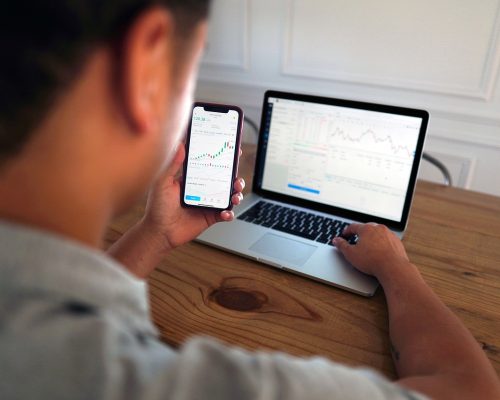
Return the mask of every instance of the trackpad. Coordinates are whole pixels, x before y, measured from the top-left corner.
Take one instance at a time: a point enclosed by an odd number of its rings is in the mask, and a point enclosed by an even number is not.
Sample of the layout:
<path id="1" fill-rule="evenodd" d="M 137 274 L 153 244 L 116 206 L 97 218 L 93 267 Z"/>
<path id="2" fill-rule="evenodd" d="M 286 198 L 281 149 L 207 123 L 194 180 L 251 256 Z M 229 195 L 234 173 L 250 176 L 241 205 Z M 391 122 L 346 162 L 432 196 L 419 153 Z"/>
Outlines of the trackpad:
<path id="1" fill-rule="evenodd" d="M 279 236 L 274 234 L 269 233 L 266 234 L 250 247 L 249 250 L 268 256 L 272 257 L 276 259 L 280 259 L 287 263 L 299 266 L 301 266 L 307 261 L 317 248 L 317 246 L 305 244 L 301 242 Z"/>

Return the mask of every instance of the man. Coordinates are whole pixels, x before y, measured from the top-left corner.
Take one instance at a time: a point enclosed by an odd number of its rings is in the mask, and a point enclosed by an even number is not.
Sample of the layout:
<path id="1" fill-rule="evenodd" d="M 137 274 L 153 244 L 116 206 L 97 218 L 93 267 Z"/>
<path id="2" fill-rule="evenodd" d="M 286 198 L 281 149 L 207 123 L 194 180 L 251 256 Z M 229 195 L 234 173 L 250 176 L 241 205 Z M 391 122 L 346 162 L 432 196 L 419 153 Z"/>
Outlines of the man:
<path id="1" fill-rule="evenodd" d="M 192 97 L 197 66 L 206 35 L 207 0 L 83 0 L 39 2 L 18 0 L 2 6 L 0 43 L 3 56 L 0 66 L 0 399 L 30 398 L 71 399 L 275 399 L 364 399 L 471 398 L 500 398 L 497 375 L 471 335 L 427 286 L 407 257 L 402 244 L 384 228 L 376 225 L 352 225 L 345 234 L 359 234 L 359 242 L 355 247 L 338 238 L 335 244 L 357 268 L 379 279 L 387 295 L 394 360 L 401 380 L 393 384 L 371 371 L 350 369 L 319 358 L 304 360 L 280 354 L 254 354 L 226 347 L 210 339 L 195 339 L 176 352 L 161 343 L 149 317 L 144 279 L 170 250 L 192 239 L 214 222 L 232 220 L 232 212 L 213 213 L 182 209 L 179 205 L 179 184 L 175 177 L 184 157 L 180 143 Z M 129 208 L 153 184 L 144 218 L 105 255 L 98 250 L 109 219 Z M 243 180 L 235 181 L 234 204 L 242 200 Z"/>

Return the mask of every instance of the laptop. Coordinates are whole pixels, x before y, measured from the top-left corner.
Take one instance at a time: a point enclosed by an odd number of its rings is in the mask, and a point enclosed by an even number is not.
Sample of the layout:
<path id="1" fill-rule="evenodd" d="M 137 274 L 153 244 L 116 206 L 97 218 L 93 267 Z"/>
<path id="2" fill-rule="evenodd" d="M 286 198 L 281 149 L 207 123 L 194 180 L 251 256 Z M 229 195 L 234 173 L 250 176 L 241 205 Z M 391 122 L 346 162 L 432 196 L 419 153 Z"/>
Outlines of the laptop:
<path id="1" fill-rule="evenodd" d="M 406 228 L 424 143 L 429 117 L 427 111 L 384 105 L 267 90 L 264 99 L 252 191 L 235 211 L 235 222 L 214 225 L 198 237 L 196 241 L 221 249 L 303 276 L 365 296 L 372 296 L 379 285 L 376 279 L 360 272 L 350 265 L 332 244 L 332 238 L 341 234 L 344 228 L 354 222 L 360 223 L 373 222 L 387 225 L 401 239 Z M 355 245 L 356 238 L 349 238 Z"/>

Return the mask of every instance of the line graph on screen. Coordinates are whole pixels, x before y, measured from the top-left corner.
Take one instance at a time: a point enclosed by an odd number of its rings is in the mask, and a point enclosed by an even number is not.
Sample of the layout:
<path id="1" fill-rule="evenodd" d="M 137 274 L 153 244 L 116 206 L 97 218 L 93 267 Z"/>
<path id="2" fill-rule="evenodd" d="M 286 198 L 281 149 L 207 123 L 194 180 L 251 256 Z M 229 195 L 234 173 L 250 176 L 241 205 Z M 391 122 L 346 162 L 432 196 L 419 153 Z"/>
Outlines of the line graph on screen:
<path id="1" fill-rule="evenodd" d="M 391 158 L 395 157 L 409 159 L 414 159 L 416 144 L 416 139 L 412 128 L 402 129 L 398 124 L 385 124 L 368 120 L 363 120 L 327 115 L 316 115 L 312 113 L 308 115 L 298 115 L 295 120 L 290 120 L 290 131 L 295 131 L 295 143 L 315 145 L 320 149 L 337 149 L 342 148 L 380 154 Z"/>
<path id="2" fill-rule="evenodd" d="M 407 144 L 398 144 L 394 138 L 394 136 L 389 134 L 377 134 L 373 129 L 368 129 L 359 135 L 349 134 L 339 128 L 328 134 L 328 143 L 335 144 L 335 142 L 339 142 L 354 144 L 361 144 L 366 151 L 368 145 L 372 144 L 376 149 L 384 152 L 388 152 L 388 155 L 401 156 L 405 156 L 409 158 L 413 158 L 415 154 L 414 147 L 412 150 Z"/>

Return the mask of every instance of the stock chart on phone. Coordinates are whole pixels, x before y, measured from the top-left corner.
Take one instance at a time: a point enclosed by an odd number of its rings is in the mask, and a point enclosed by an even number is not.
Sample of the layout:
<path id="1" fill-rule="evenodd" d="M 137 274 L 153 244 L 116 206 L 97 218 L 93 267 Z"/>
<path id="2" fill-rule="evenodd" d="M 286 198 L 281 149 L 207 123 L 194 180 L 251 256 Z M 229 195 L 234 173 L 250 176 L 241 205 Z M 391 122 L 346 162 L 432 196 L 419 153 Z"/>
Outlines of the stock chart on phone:
<path id="1" fill-rule="evenodd" d="M 270 99 L 271 106 L 265 167 L 263 177 L 263 188 L 269 190 L 398 221 L 401 217 L 422 122 L 421 118 L 322 104 L 283 99 Z"/>
<path id="2" fill-rule="evenodd" d="M 227 112 L 206 111 L 201 105 L 193 110 L 188 158 L 187 171 L 185 178 L 185 189 L 184 202 L 191 205 L 200 205 L 217 208 L 224 208 L 228 206 L 229 197 L 232 190 L 232 181 L 233 165 L 238 127 L 238 112 L 231 110 Z"/>

